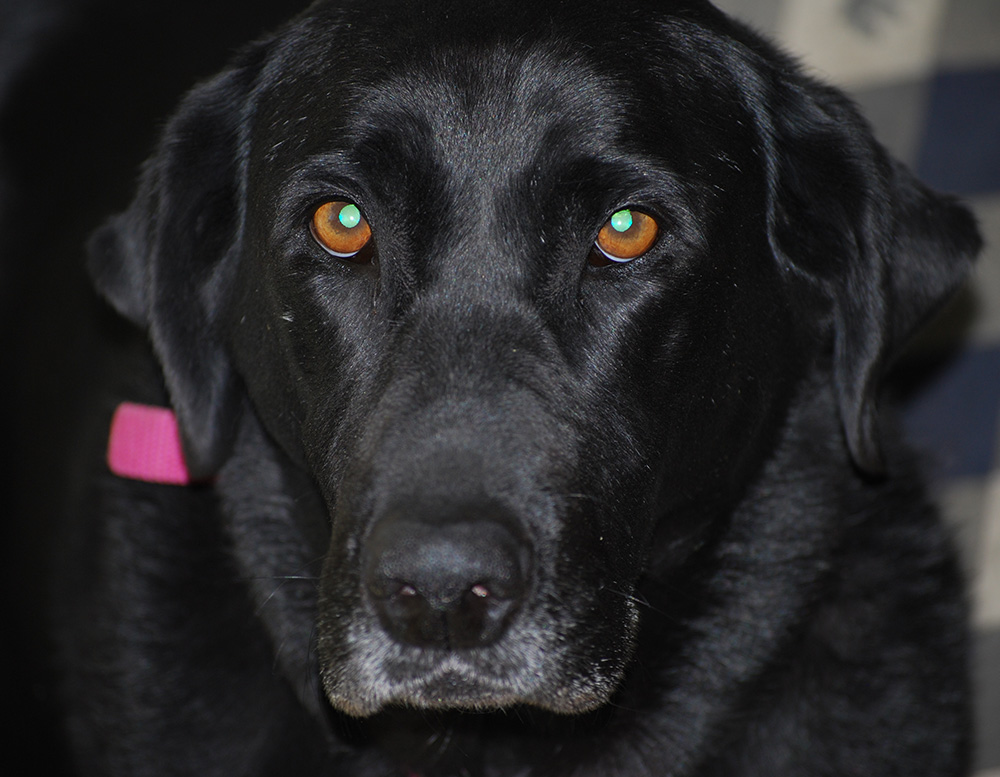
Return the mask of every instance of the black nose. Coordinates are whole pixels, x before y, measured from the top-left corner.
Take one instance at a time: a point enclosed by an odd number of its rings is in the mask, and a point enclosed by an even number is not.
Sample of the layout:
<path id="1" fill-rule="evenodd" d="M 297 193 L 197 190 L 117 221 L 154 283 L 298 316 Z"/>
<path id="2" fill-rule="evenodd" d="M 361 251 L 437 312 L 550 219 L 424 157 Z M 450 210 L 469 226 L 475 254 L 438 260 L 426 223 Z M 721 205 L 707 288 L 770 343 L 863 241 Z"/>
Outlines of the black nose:
<path id="1" fill-rule="evenodd" d="M 433 523 L 402 517 L 385 517 L 376 524 L 366 546 L 365 583 L 384 629 L 397 641 L 417 646 L 456 649 L 484 646 L 498 639 L 524 599 L 530 573 L 530 551 L 505 525 L 493 520 L 461 520 Z"/>

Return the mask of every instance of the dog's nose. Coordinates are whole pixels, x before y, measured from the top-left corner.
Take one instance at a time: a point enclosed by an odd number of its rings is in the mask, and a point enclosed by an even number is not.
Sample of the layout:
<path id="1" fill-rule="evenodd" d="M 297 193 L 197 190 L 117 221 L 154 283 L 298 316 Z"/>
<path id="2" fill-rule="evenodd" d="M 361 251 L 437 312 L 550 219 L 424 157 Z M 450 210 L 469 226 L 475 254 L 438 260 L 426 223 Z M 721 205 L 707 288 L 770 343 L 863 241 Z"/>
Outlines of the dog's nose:
<path id="1" fill-rule="evenodd" d="M 497 640 L 524 599 L 530 574 L 530 551 L 508 528 L 494 520 L 459 520 L 440 524 L 395 517 L 380 520 L 373 529 L 366 548 L 365 583 L 384 629 L 399 642 L 417 646 L 457 649 L 485 646 Z"/>

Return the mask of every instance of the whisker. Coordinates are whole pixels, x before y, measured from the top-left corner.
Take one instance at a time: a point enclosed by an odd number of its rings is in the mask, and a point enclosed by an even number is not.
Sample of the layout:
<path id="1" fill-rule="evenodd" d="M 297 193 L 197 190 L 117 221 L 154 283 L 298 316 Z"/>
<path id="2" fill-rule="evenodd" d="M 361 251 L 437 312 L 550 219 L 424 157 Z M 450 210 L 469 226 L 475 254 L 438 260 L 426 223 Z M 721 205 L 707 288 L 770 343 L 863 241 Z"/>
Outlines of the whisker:
<path id="1" fill-rule="evenodd" d="M 240 581 L 276 580 L 288 581 L 286 580 L 294 580 L 317 581 L 321 579 L 320 576 L 298 575 L 275 575 L 271 576 L 242 576 L 235 578 Z"/>
<path id="2" fill-rule="evenodd" d="M 640 594 L 632 594 L 610 587 L 603 588 L 610 593 L 615 594 L 649 611 L 666 618 L 673 618 L 670 614 L 663 610 L 652 605 L 645 597 Z"/>

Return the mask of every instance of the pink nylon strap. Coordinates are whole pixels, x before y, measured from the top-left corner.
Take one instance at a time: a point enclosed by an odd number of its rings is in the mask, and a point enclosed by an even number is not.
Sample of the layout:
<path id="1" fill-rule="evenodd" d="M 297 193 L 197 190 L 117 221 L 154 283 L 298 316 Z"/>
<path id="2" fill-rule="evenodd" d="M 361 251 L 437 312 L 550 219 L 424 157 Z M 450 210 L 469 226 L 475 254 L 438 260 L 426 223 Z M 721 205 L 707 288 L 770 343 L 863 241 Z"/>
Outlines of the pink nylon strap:
<path id="1" fill-rule="evenodd" d="M 155 483 L 174 485 L 187 485 L 192 482 L 184 460 L 176 417 L 171 409 L 128 402 L 123 402 L 117 408 L 112 419 L 107 452 L 107 463 L 112 472 L 121 477 Z"/>

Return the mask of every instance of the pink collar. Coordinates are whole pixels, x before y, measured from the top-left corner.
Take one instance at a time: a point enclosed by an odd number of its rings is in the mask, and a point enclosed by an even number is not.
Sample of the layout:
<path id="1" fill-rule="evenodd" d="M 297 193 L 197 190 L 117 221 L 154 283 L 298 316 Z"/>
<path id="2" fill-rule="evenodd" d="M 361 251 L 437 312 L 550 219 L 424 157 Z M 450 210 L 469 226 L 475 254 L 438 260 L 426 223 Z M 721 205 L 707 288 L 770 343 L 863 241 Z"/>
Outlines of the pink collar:
<path id="1" fill-rule="evenodd" d="M 148 482 L 172 485 L 189 485 L 192 481 L 184 460 L 177 421 L 174 412 L 168 408 L 124 402 L 116 408 L 112 419 L 107 454 L 107 463 L 112 472 L 121 477 Z"/>

